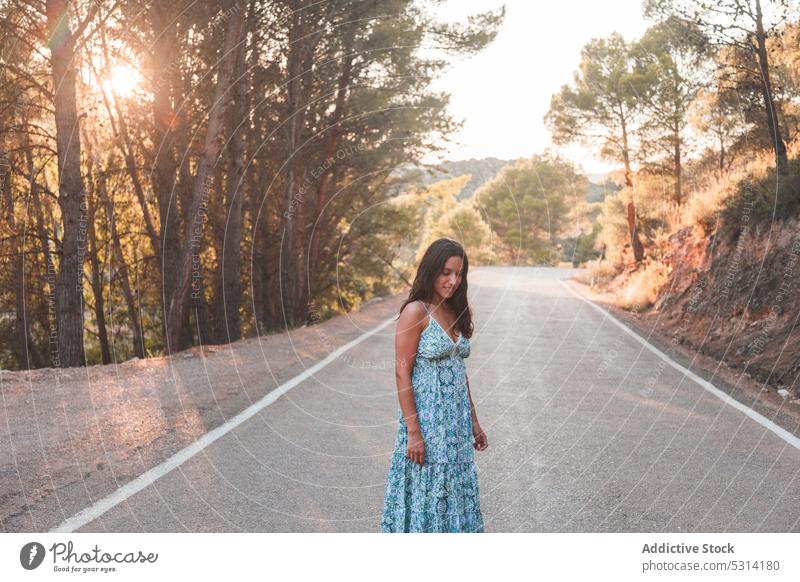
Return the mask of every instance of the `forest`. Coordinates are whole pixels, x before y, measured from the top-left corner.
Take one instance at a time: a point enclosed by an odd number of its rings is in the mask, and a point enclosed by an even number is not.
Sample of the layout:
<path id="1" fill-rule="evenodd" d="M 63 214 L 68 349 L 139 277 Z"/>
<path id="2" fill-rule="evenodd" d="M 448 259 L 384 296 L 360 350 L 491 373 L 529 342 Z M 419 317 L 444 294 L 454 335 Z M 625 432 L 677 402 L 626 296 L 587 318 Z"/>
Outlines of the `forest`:
<path id="1" fill-rule="evenodd" d="M 125 1 L 4 1 L 0 3 L 0 159 L 2 163 L 2 309 L 0 359 L 6 368 L 69 367 L 173 353 L 197 344 L 222 343 L 319 320 L 373 296 L 397 278 L 394 254 L 411 217 L 385 204 L 397 191 L 397 168 L 441 147 L 440 142 L 458 124 L 447 112 L 448 95 L 429 88 L 453 55 L 471 55 L 491 42 L 503 17 L 503 10 L 476 13 L 463 23 L 439 22 L 432 15 L 438 2 L 398 0 L 320 2 L 236 0 L 205 2 L 173 0 Z"/>

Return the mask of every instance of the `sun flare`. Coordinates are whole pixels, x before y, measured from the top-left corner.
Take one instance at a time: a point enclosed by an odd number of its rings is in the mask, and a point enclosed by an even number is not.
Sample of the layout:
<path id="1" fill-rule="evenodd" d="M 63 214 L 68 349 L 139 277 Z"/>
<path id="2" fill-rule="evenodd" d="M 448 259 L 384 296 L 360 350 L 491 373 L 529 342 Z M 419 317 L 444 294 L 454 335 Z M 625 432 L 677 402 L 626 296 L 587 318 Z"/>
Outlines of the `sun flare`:
<path id="1" fill-rule="evenodd" d="M 114 65 L 110 71 L 106 79 L 103 83 L 103 89 L 108 92 L 112 92 L 120 97 L 126 97 L 131 95 L 140 84 L 141 78 L 139 72 L 129 65 Z"/>

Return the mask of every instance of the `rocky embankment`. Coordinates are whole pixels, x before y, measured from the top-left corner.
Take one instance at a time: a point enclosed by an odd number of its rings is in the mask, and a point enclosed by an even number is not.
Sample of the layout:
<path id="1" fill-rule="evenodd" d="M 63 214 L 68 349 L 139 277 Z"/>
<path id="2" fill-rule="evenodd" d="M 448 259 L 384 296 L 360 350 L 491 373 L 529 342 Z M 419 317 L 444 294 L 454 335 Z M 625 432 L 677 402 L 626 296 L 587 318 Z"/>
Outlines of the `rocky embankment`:
<path id="1" fill-rule="evenodd" d="M 780 395 L 793 400 L 798 397 L 798 376 L 800 372 L 800 335 L 798 324 L 800 312 L 800 220 L 795 217 L 774 221 L 754 220 L 745 204 L 732 220 L 729 215 L 724 225 L 696 226 L 678 231 L 669 238 L 663 260 L 670 268 L 668 280 L 660 290 L 655 304 L 644 316 L 672 341 L 721 362 L 751 378 L 775 389 Z"/>
<path id="2" fill-rule="evenodd" d="M 659 290 L 654 304 L 642 313 L 622 315 L 639 327 L 655 334 L 678 349 L 726 368 L 793 404 L 800 403 L 800 276 L 800 219 L 797 212 L 783 212 L 775 218 L 763 210 L 755 211 L 751 205 L 741 200 L 714 220 L 679 230 L 667 239 L 658 253 L 669 270 L 666 282 Z M 625 286 L 634 269 L 630 267 L 619 275 L 598 294 L 609 303 Z"/>

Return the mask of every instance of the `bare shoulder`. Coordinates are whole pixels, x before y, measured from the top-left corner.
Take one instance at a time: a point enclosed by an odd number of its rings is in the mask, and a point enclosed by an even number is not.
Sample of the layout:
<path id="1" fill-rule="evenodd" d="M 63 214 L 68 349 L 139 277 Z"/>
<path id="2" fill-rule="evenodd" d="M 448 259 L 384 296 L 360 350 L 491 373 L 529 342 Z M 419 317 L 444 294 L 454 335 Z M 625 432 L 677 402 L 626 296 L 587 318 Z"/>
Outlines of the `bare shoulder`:
<path id="1" fill-rule="evenodd" d="M 421 300 L 416 300 L 406 305 L 398 320 L 398 331 L 403 330 L 414 330 L 421 332 L 424 327 L 427 317 L 427 313 Z"/>

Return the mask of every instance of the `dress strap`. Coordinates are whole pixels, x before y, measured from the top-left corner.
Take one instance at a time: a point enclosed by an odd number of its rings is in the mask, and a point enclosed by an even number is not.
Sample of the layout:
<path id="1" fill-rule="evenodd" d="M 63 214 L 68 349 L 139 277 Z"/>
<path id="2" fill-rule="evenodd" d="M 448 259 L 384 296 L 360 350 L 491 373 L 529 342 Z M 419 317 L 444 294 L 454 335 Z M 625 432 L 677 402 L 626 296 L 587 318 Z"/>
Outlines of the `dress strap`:
<path id="1" fill-rule="evenodd" d="M 430 314 L 430 312 L 425 302 L 423 301 L 421 301 L 422 304 L 428 314 L 429 316 Z"/>

